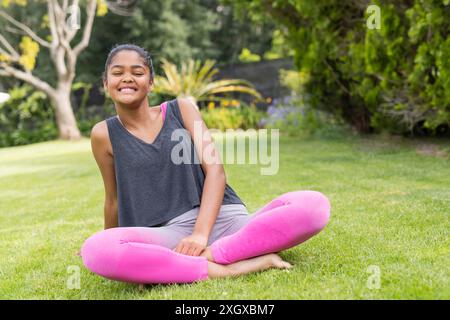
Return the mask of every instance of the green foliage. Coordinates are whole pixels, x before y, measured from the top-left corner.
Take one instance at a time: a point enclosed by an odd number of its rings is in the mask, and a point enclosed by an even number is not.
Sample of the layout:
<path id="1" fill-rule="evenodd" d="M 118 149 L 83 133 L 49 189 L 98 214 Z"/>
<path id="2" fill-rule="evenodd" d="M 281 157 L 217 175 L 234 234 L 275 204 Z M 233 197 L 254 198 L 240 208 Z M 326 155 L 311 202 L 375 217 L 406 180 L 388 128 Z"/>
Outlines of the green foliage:
<path id="1" fill-rule="evenodd" d="M 330 112 L 343 119 L 361 132 L 379 132 L 383 130 L 394 133 L 410 134 L 414 127 L 421 124 L 433 131 L 440 125 L 450 126 L 450 10 L 448 1 L 372 1 L 381 8 L 381 29 L 369 29 L 366 24 L 369 15 L 366 11 L 368 5 L 357 1 L 346 3 L 336 0 L 329 1 L 305 0 L 282 1 L 250 0 L 231 0 L 237 10 L 249 12 L 250 16 L 259 20 L 263 17 L 274 19 L 279 25 L 288 29 L 286 37 L 295 52 L 295 63 L 301 71 L 308 74 L 310 79 L 305 85 L 306 92 L 310 98 L 309 102 L 317 109 Z"/>
<path id="2" fill-rule="evenodd" d="M 0 105 L 0 147 L 19 145 L 55 139 L 58 134 L 54 119 L 54 112 L 46 96 L 43 92 L 37 91 L 28 84 L 25 84 L 19 87 L 17 86 L 9 90 L 10 99 Z"/>
<path id="3" fill-rule="evenodd" d="M 211 129 L 217 129 L 224 131 L 227 129 L 237 129 L 239 128 L 245 130 L 253 128 L 253 129 L 257 129 L 260 121 L 264 114 L 263 112 L 257 110 L 255 106 L 249 106 L 241 103 L 240 107 L 223 107 L 203 109 L 200 110 L 203 119 L 207 127 Z"/>
<path id="4" fill-rule="evenodd" d="M 268 60 L 279 59 L 287 57 L 292 56 L 294 55 L 294 51 L 289 45 L 286 40 L 285 31 L 279 30 L 281 29 L 277 29 L 273 31 L 272 38 L 272 46 L 270 50 L 265 52 L 264 55 L 264 59 Z"/>
<path id="5" fill-rule="evenodd" d="M 291 95 L 298 97 L 304 92 L 304 86 L 309 80 L 309 74 L 305 72 L 301 72 L 294 70 L 290 70 L 280 69 L 279 74 L 279 78 L 281 85 L 287 88 L 291 91 Z"/>
<path id="6" fill-rule="evenodd" d="M 261 120 L 260 125 L 270 129 L 279 129 L 281 133 L 291 136 L 311 137 L 330 138 L 339 138 L 350 134 L 350 128 L 341 120 L 329 112 L 318 110 L 303 102 L 307 99 L 303 98 L 305 84 L 309 81 L 308 73 L 292 70 L 287 70 L 281 69 L 279 75 L 279 80 L 282 85 L 290 90 L 290 96 L 282 98 L 275 98 L 267 109 L 266 116 Z"/>
<path id="7" fill-rule="evenodd" d="M 91 131 L 94 125 L 99 122 L 103 120 L 116 114 L 114 103 L 108 95 L 104 101 L 103 105 L 87 105 L 88 100 L 90 91 L 93 85 L 89 83 L 80 82 L 76 82 L 72 87 L 72 91 L 82 90 L 82 95 L 81 100 L 78 105 L 74 109 L 75 115 L 80 132 L 85 136 L 90 136 Z"/>
<path id="8" fill-rule="evenodd" d="M 258 129 L 260 126 L 260 122 L 263 116 L 263 112 L 259 111 L 258 110 L 255 105 L 251 105 L 241 104 L 240 108 L 235 109 L 238 110 L 242 116 L 243 120 L 243 122 L 240 128 L 245 130 L 248 129 Z"/>
<path id="9" fill-rule="evenodd" d="M 86 113 L 87 104 L 89 96 L 89 93 L 92 87 L 92 83 L 86 83 L 79 81 L 81 82 L 76 82 L 72 84 L 72 91 L 81 90 L 83 91 L 82 98 L 80 105 L 78 108 L 78 115 L 80 115 L 84 117 Z"/>
<path id="10" fill-rule="evenodd" d="M 273 44 L 273 34 L 276 29 L 274 22 L 270 19 L 261 19 L 257 21 L 251 21 L 245 11 L 240 12 L 233 10 L 231 5 L 232 1 L 226 0 L 208 0 L 203 3 L 210 3 L 209 8 L 217 12 L 218 17 L 216 23 L 221 27 L 217 30 L 211 33 L 211 37 L 213 40 L 215 55 L 208 57 L 217 60 L 221 66 L 240 62 L 239 57 L 243 48 L 247 48 L 252 52 L 262 57 L 267 52 L 272 50 Z"/>
<path id="11" fill-rule="evenodd" d="M 162 59 L 163 63 L 162 67 L 166 76 L 155 76 L 155 86 L 153 91 L 158 94 L 163 94 L 175 97 L 190 97 L 196 101 L 209 99 L 213 95 L 232 92 L 240 92 L 252 95 L 261 100 L 261 95 L 254 88 L 252 84 L 245 80 L 237 79 L 232 79 L 214 80 L 214 75 L 218 73 L 218 69 L 214 67 L 215 61 L 211 60 L 207 60 L 203 63 L 199 60 L 191 60 L 181 63 L 180 69 L 174 64 L 165 59 Z"/>
<path id="12" fill-rule="evenodd" d="M 243 48 L 241 53 L 239 56 L 239 61 L 246 63 L 253 62 L 257 62 L 261 60 L 261 57 L 258 55 L 253 53 L 247 48 Z"/>
<path id="13" fill-rule="evenodd" d="M 101 18 L 96 17 L 90 39 L 89 48 L 82 52 L 78 60 L 76 81 L 92 82 L 100 80 L 108 52 L 117 43 L 135 43 L 144 47 L 152 54 L 156 69 L 162 56 L 178 62 L 192 57 L 203 58 L 215 55 L 220 49 L 216 49 L 210 34 L 218 28 L 216 21 L 217 15 L 212 8 L 205 7 L 201 0 L 184 1 L 164 0 L 139 0 L 133 16 L 120 16 L 109 10 L 106 14 L 105 0 L 98 0 L 97 15 L 105 15 Z M 9 6 L 8 13 L 19 21 L 24 22 L 44 38 L 49 35 L 47 9 L 46 1 L 28 1 L 27 7 Z M 54 85 L 56 76 L 52 66 L 49 50 L 41 49 L 36 64 L 35 74 L 39 74 L 40 78 Z M 78 32 L 71 44 L 77 43 L 81 40 L 82 32 Z M 14 46 L 19 45 L 12 41 L 10 33 L 4 34 Z M 81 17 L 83 26 L 84 10 L 82 6 Z M 80 5 L 85 5 L 86 1 L 81 1 Z M 3 22 L 0 18 L 0 30 Z"/>
<path id="14" fill-rule="evenodd" d="M 328 139 L 332 139 L 341 138 L 352 134 L 350 128 L 344 123 L 332 115 L 326 112 L 308 107 L 302 104 L 300 100 L 293 99 L 286 103 L 282 103 L 269 106 L 267 113 L 260 122 L 260 125 L 268 129 L 278 129 L 281 134 L 289 136 L 307 138 L 314 137 Z"/>
<path id="15" fill-rule="evenodd" d="M 55 139 L 58 137 L 58 130 L 56 126 L 54 111 L 48 98 L 43 92 L 36 90 L 28 84 L 20 86 L 16 86 L 9 90 L 10 99 L 0 105 L 0 147 L 23 145 L 28 144 Z M 92 85 L 87 83 L 77 82 L 72 87 L 73 90 L 83 90 L 82 100 L 74 111 L 80 131 L 84 136 L 89 136 L 91 130 L 94 124 L 114 114 L 115 112 L 112 101 L 107 99 L 103 105 L 98 106 L 92 105 L 87 107 L 87 99 Z"/>
<path id="16" fill-rule="evenodd" d="M 101 19 L 96 19 L 91 37 L 89 48 L 81 54 L 77 66 L 79 70 L 76 81 L 92 82 L 100 79 L 108 52 L 114 44 L 129 42 L 145 47 L 151 54 L 156 73 L 160 74 L 161 59 L 165 58 L 177 64 L 190 59 L 200 60 L 213 59 L 218 61 L 222 65 L 238 61 L 238 57 L 241 51 L 245 47 L 258 54 L 262 54 L 271 48 L 273 23 L 267 22 L 256 24 L 248 20 L 239 21 L 229 6 L 225 6 L 218 0 L 191 0 L 187 1 L 165 0 L 139 0 L 134 15 L 130 17 L 118 16 L 111 12 Z M 47 64 L 43 61 L 40 66 L 43 70 Z"/>
<path id="17" fill-rule="evenodd" d="M 210 59 L 217 60 L 220 66 L 239 62 L 238 57 L 244 47 L 261 56 L 266 52 L 271 50 L 274 25 L 272 21 L 263 21 L 256 23 L 247 19 L 239 19 L 230 6 L 224 4 L 219 0 L 191 0 L 187 1 L 165 0 L 140 0 L 137 4 L 134 16 L 120 16 L 110 11 L 103 17 L 96 17 L 90 39 L 89 47 L 81 53 L 78 59 L 76 81 L 101 83 L 101 76 L 107 55 L 113 45 L 126 42 L 138 44 L 146 48 L 151 54 L 156 72 L 160 73 L 160 62 L 163 57 L 178 64 L 190 58 L 203 60 Z M 16 19 L 29 25 L 40 36 L 49 41 L 48 19 L 46 1 L 27 1 L 27 6 L 10 5 L 7 9 L 8 13 Z M 56 83 L 56 76 L 49 51 L 42 47 L 37 58 L 34 73 L 52 85 Z M 19 37 L 15 34 L 7 32 L 2 33 L 15 48 L 19 48 Z M 83 32 L 78 32 L 71 44 L 77 43 L 81 38 Z M 0 30 L 6 26 L 5 20 L 0 18 Z M 82 24 L 84 17 L 84 11 L 81 7 Z M 106 1 L 100 0 L 99 5 Z M 87 1 L 81 1 L 82 6 Z"/>

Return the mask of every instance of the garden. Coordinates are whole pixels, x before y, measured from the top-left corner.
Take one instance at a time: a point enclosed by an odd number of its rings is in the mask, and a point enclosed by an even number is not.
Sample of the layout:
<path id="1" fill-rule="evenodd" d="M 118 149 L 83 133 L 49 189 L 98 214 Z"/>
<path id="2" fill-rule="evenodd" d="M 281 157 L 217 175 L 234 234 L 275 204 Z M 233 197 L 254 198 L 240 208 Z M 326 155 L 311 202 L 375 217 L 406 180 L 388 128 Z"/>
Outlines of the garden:
<path id="1" fill-rule="evenodd" d="M 446 300 L 450 298 L 448 221 L 450 208 L 450 1 L 358 1 L 344 5 L 339 1 L 192 0 L 188 1 L 145 0 L 135 1 L 46 1 L 4 0 L 0 2 L 0 202 L 0 299 L 250 300 L 326 300 L 345 299 Z M 326 195 L 332 205 L 328 225 L 310 240 L 278 253 L 293 268 L 271 269 L 242 276 L 189 283 L 153 284 L 143 286 L 101 277 L 86 268 L 79 254 L 85 239 L 105 228 L 105 187 L 91 140 L 93 126 L 116 115 L 122 108 L 102 80 L 107 55 L 116 44 L 132 43 L 147 49 L 153 62 L 154 82 L 144 102 L 153 108 L 173 99 L 186 99 L 218 142 L 229 132 L 234 132 L 238 143 L 251 143 L 247 133 L 268 133 L 272 142 L 269 152 L 278 161 L 275 174 L 261 175 L 262 163 L 223 163 L 226 179 L 252 213 L 282 194 L 294 190 L 316 190 Z M 233 153 L 244 152 L 233 145 Z"/>

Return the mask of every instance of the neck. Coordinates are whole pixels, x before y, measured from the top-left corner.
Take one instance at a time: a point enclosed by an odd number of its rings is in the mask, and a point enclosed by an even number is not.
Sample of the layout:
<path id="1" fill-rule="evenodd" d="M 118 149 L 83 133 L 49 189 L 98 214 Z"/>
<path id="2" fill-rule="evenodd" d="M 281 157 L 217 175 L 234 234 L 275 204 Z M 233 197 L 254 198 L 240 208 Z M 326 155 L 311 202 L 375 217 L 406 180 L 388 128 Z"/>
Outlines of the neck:
<path id="1" fill-rule="evenodd" d="M 130 128 L 138 128 L 152 124 L 152 122 L 156 120 L 156 116 L 152 117 L 152 112 L 149 107 L 148 100 L 144 99 L 141 104 L 137 107 L 129 106 L 124 106 L 117 103 L 115 105 L 117 113 L 119 119 L 125 127 Z"/>

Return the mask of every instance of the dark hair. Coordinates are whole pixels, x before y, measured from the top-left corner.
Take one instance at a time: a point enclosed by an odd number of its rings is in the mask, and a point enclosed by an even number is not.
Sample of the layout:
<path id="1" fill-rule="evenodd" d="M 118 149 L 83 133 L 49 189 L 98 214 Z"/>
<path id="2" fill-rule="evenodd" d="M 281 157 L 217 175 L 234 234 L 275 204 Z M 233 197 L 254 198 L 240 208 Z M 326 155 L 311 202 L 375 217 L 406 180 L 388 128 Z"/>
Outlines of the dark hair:
<path id="1" fill-rule="evenodd" d="M 107 76 L 107 72 L 108 68 L 112 61 L 115 55 L 121 51 L 128 50 L 137 52 L 144 61 L 144 65 L 145 65 L 149 68 L 150 72 L 150 79 L 153 83 L 154 75 L 154 71 L 152 61 L 149 53 L 143 48 L 139 46 L 132 44 L 116 44 L 111 50 L 108 55 L 105 65 L 105 69 L 102 76 L 104 82 L 106 80 Z"/>

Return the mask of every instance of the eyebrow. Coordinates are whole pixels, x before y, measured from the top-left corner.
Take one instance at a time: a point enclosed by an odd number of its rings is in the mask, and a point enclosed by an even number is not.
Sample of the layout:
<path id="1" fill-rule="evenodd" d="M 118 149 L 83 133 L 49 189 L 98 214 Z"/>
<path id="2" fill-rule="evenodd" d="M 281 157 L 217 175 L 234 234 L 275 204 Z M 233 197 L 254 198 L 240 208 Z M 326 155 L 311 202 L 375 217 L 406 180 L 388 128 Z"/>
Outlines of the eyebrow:
<path id="1" fill-rule="evenodd" d="M 120 65 L 114 65 L 110 68 L 112 69 L 113 68 L 123 68 L 126 66 Z M 132 65 L 131 68 L 143 68 L 145 69 L 143 65 Z"/>

